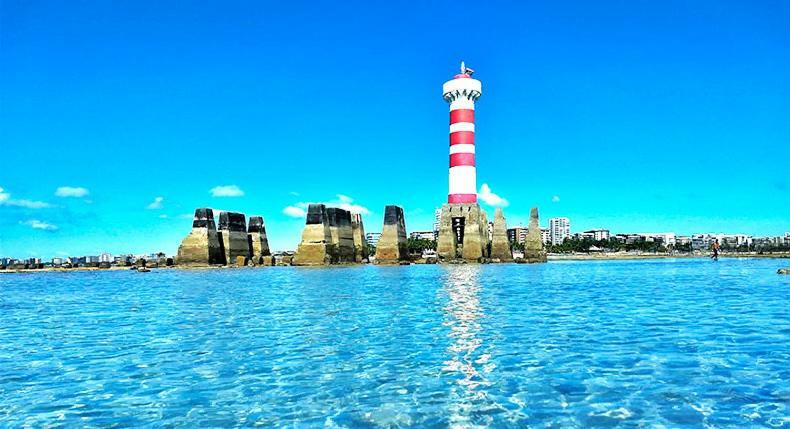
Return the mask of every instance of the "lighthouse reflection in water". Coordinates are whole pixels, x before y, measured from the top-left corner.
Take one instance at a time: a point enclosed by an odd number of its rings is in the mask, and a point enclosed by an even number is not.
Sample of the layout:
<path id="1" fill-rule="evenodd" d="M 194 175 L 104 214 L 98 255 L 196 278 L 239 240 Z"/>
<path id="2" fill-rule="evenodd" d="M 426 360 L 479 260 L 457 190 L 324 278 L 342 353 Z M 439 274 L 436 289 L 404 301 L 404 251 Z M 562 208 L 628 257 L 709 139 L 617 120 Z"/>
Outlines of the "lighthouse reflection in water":
<path id="1" fill-rule="evenodd" d="M 487 378 L 497 366 L 490 361 L 492 344 L 486 344 L 483 339 L 482 330 L 482 322 L 485 316 L 480 299 L 481 286 L 479 280 L 481 271 L 479 265 L 455 266 L 445 272 L 442 291 L 446 296 L 446 305 L 443 309 L 444 315 L 443 325 L 448 329 L 447 359 L 443 363 L 442 371 L 452 382 L 449 391 L 451 399 L 450 422 L 456 425 L 464 425 L 469 423 L 469 412 L 488 400 L 486 388 L 492 384 Z"/>

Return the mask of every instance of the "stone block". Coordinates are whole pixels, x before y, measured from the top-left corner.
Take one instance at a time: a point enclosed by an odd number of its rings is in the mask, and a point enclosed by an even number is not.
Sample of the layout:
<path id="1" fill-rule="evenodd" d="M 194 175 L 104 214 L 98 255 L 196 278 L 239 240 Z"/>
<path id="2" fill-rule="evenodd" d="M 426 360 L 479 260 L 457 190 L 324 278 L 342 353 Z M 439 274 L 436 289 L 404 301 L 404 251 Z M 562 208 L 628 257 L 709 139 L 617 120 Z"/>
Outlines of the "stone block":
<path id="1" fill-rule="evenodd" d="M 540 229 L 539 222 L 538 208 L 532 208 L 530 214 L 530 218 L 528 226 L 527 235 L 525 239 L 524 260 L 529 263 L 542 262 L 547 262 L 547 256 L 543 246 Z"/>
<path id="2" fill-rule="evenodd" d="M 381 264 L 396 264 L 409 261 L 408 245 L 407 240 L 404 214 L 401 207 L 393 205 L 388 205 L 385 209 L 384 223 L 381 236 L 377 245 L 376 254 L 376 263 Z"/>
<path id="3" fill-rule="evenodd" d="M 355 253 L 355 261 L 360 263 L 368 261 L 368 250 L 364 227 L 360 213 L 352 213 L 351 216 L 352 231 Z"/>
<path id="4" fill-rule="evenodd" d="M 509 241 L 507 235 L 507 225 L 501 208 L 497 208 L 495 211 L 495 217 L 493 223 L 493 236 L 491 242 L 491 251 L 490 258 L 493 260 L 498 260 L 501 262 L 513 262 L 513 257 Z"/>
<path id="5" fill-rule="evenodd" d="M 252 216 L 249 218 L 248 231 L 248 243 L 250 250 L 252 260 L 258 264 L 262 257 L 271 255 L 263 217 L 259 216 Z"/>
<path id="6" fill-rule="evenodd" d="M 245 215 L 241 213 L 222 211 L 219 217 L 219 235 L 221 246 L 225 256 L 226 264 L 233 264 L 237 263 L 237 257 L 242 256 L 248 259 L 251 255 L 251 251 L 247 235 L 247 228 Z"/>
<path id="7" fill-rule="evenodd" d="M 351 263 L 355 261 L 355 251 L 352 225 L 350 212 L 346 210 L 338 208 L 326 208 L 331 240 L 336 249 L 336 260 L 332 261 L 335 263 Z"/>
<path id="8" fill-rule="evenodd" d="M 200 208 L 195 210 L 193 221 L 192 231 L 181 243 L 178 250 L 176 261 L 179 265 L 205 266 L 209 265 L 224 264 L 225 261 L 216 227 L 212 210 L 208 208 Z"/>
<path id="9" fill-rule="evenodd" d="M 336 247 L 332 242 L 332 238 L 329 226 L 326 208 L 323 204 L 309 204 L 308 209 L 305 228 L 302 233 L 302 237 L 292 261 L 293 265 L 303 266 L 316 265 L 327 265 L 333 263 L 336 259 Z"/>
<path id="10" fill-rule="evenodd" d="M 461 258 L 471 262 L 481 262 L 483 258 L 487 256 L 488 242 L 488 225 L 486 213 L 476 204 L 447 204 L 443 205 L 440 217 L 439 239 L 437 245 L 437 253 L 441 259 L 449 261 Z"/>

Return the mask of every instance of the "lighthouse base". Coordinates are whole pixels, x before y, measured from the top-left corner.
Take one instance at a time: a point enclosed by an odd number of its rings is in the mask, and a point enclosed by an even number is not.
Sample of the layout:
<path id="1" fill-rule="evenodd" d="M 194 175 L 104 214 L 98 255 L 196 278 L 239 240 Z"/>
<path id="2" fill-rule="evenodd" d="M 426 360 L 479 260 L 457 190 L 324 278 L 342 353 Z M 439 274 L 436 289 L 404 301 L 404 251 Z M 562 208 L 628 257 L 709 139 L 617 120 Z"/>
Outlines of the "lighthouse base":
<path id="1" fill-rule="evenodd" d="M 488 233 L 488 223 L 486 214 L 477 203 L 463 204 L 448 203 L 443 205 L 441 210 L 439 234 L 437 246 L 437 251 L 439 258 L 446 261 L 462 259 L 471 262 L 480 262 L 489 256 L 490 250 L 490 243 Z"/>

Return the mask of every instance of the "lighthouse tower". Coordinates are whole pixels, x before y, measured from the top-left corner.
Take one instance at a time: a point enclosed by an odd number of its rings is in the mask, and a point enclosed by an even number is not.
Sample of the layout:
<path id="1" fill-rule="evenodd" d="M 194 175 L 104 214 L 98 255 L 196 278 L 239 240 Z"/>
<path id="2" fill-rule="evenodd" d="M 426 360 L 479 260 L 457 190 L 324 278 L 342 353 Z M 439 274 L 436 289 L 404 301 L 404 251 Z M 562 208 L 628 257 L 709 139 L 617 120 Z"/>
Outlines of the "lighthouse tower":
<path id="1" fill-rule="evenodd" d="M 443 99 L 450 104 L 449 153 L 449 184 L 448 203 L 459 203 L 472 204 L 477 202 L 475 154 L 475 126 L 474 121 L 475 103 L 481 94 L 481 82 L 471 77 L 474 71 L 468 68 L 461 62 L 461 72 L 443 84 Z"/>
<path id="2" fill-rule="evenodd" d="M 485 213 L 477 203 L 475 148 L 475 129 L 474 116 L 476 100 L 481 96 L 482 86 L 479 80 L 472 78 L 473 70 L 468 68 L 461 62 L 461 72 L 443 84 L 443 99 L 450 104 L 449 154 L 449 189 L 447 203 L 442 206 L 437 247 L 439 257 L 446 260 L 463 259 L 470 261 L 479 261 L 488 256 L 488 221 Z"/>

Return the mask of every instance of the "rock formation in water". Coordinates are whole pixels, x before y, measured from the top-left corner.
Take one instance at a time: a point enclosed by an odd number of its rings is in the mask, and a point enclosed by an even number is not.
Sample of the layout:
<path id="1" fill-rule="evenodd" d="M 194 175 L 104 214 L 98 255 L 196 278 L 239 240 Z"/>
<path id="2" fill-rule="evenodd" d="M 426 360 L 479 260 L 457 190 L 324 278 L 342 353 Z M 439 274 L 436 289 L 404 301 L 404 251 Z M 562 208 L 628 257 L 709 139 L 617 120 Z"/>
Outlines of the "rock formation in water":
<path id="1" fill-rule="evenodd" d="M 355 261 L 359 263 L 368 261 L 368 251 L 363 222 L 362 221 L 361 214 L 357 213 L 352 213 L 351 216 L 352 230 L 355 252 Z"/>
<path id="2" fill-rule="evenodd" d="M 326 210 L 331 238 L 336 250 L 336 258 L 331 262 L 336 263 L 350 263 L 354 262 L 355 256 L 355 252 L 351 216 L 349 211 L 339 208 L 327 208 Z"/>
<path id="3" fill-rule="evenodd" d="M 251 253 L 252 262 L 256 265 L 263 265 L 263 257 L 271 255 L 266 232 L 264 220 L 261 216 L 252 216 L 249 218 L 248 229 L 248 242 Z"/>
<path id="4" fill-rule="evenodd" d="M 491 245 L 491 251 L 490 258 L 493 260 L 498 260 L 501 262 L 509 262 L 513 261 L 513 258 L 507 234 L 507 227 L 502 208 L 496 208 L 495 213 L 495 217 L 493 223 L 493 234 Z"/>
<path id="5" fill-rule="evenodd" d="M 524 245 L 524 261 L 529 263 L 546 262 L 547 258 L 543 245 L 539 223 L 538 208 L 532 208 L 530 214 L 528 229 Z"/>
<path id="6" fill-rule="evenodd" d="M 195 210 L 192 229 L 189 235 L 183 239 L 178 249 L 176 261 L 179 265 L 194 266 L 205 266 L 210 265 L 223 264 L 225 256 L 222 251 L 212 210 L 208 208 L 200 208 Z"/>
<path id="7" fill-rule="evenodd" d="M 448 260 L 463 259 L 469 261 L 480 262 L 487 254 L 488 242 L 488 225 L 486 213 L 482 210 L 478 204 L 448 204 L 442 206 L 440 217 L 439 239 L 437 245 L 437 253 L 441 259 Z"/>
<path id="8" fill-rule="evenodd" d="M 333 243 L 329 226 L 326 208 L 323 204 L 309 204 L 306 219 L 306 224 L 302 234 L 301 241 L 293 258 L 292 265 L 324 265 L 331 264 L 336 258 L 336 247 Z"/>
<path id="9" fill-rule="evenodd" d="M 220 212 L 219 221 L 219 231 L 220 241 L 225 257 L 226 264 L 233 264 L 238 265 L 238 257 L 241 256 L 248 259 L 251 255 L 251 251 L 247 235 L 247 228 L 245 215 L 241 213 L 231 212 Z"/>
<path id="10" fill-rule="evenodd" d="M 377 245 L 376 254 L 376 263 L 381 264 L 396 264 L 409 261 L 409 255 L 404 215 L 401 207 L 392 205 L 388 205 L 385 209 L 384 223 L 382 232 Z"/>

